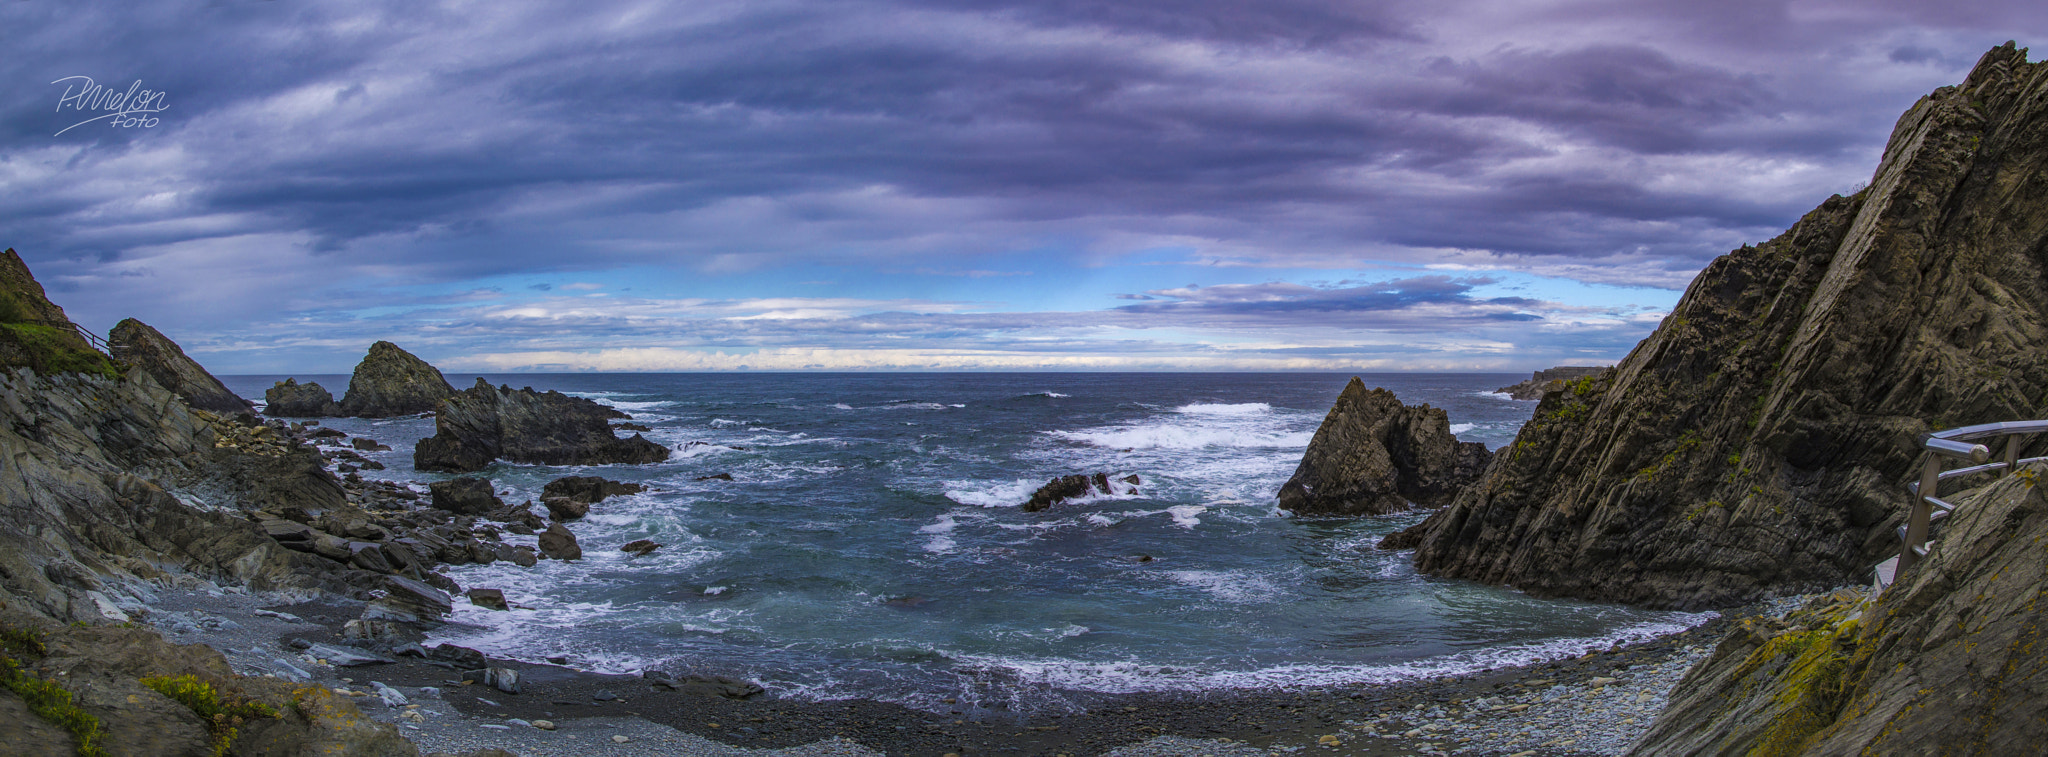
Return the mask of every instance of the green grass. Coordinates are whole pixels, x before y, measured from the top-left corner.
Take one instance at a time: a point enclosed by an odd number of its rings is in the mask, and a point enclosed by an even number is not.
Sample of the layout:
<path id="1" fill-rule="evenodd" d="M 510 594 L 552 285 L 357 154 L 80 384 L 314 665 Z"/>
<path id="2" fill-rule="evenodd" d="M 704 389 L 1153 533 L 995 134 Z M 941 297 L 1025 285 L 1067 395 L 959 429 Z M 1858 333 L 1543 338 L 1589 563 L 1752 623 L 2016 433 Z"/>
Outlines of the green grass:
<path id="1" fill-rule="evenodd" d="M 185 706 L 205 721 L 214 739 L 214 754 L 218 757 L 226 755 L 237 733 L 237 726 L 256 718 L 277 718 L 279 712 L 265 704 L 221 696 L 213 686 L 192 675 L 170 677 L 160 676 L 139 679 L 142 684 Z"/>
<path id="2" fill-rule="evenodd" d="M 37 678 L 22 669 L 22 663 L 12 655 L 39 658 L 47 654 L 41 634 L 30 630 L 0 626 L 0 660 L 0 686 L 20 696 L 33 714 L 71 733 L 76 742 L 76 754 L 80 757 L 106 757 L 107 752 L 98 744 L 102 736 L 99 720 L 73 703 L 71 693 L 53 681 Z"/>
<path id="3" fill-rule="evenodd" d="M 41 373 L 89 373 L 117 379 L 121 373 L 104 354 L 89 348 L 80 349 L 81 338 L 69 330 L 51 326 L 16 323 L 0 323 L 0 338 L 16 343 L 28 356 L 29 366 Z"/>

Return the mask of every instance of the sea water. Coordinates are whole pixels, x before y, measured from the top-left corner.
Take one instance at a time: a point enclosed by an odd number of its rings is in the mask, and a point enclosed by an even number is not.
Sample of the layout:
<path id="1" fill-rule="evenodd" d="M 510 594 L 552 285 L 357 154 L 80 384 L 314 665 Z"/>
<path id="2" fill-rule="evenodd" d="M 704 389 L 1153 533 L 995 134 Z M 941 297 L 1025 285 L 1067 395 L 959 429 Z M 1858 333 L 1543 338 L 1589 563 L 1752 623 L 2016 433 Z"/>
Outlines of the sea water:
<path id="1" fill-rule="evenodd" d="M 626 411 L 673 455 L 659 464 L 561 467 L 499 463 L 485 470 L 509 503 L 536 499 L 543 484 L 562 475 L 592 475 L 649 486 L 645 493 L 607 499 L 570 526 L 585 552 L 582 560 L 449 568 L 461 586 L 500 588 L 516 609 L 495 612 L 463 603 L 433 638 L 520 660 L 566 657 L 572 666 L 602 672 L 714 673 L 757 681 L 775 694 L 810 699 L 869 698 L 936 710 L 971 708 L 1040 711 L 1080 708 L 1104 694 L 1386 682 L 1541 661 L 1680 630 L 1712 616 L 1533 598 L 1510 589 L 1416 574 L 1406 553 L 1376 550 L 1381 537 L 1423 520 L 1425 512 L 1352 519 L 1297 519 L 1276 508 L 1276 496 L 1349 374 L 487 374 L 493 383 L 557 390 Z M 1491 392 L 1522 375 L 1365 375 L 1409 403 L 1444 407 L 1459 438 L 1497 448 L 1509 442 L 1536 405 Z M 367 475 L 421 484 L 447 476 L 412 470 L 411 445 L 434 430 L 432 418 L 330 419 L 327 424 L 393 445 Z M 1018 507 L 1051 477 L 1095 472 L 1138 476 L 1141 484 L 1032 513 Z M 226 377 L 230 388 L 255 399 L 278 377 Z M 627 556 L 619 546 L 644 538 L 664 545 L 645 557 Z M 303 375 L 341 393 L 347 377 Z"/>

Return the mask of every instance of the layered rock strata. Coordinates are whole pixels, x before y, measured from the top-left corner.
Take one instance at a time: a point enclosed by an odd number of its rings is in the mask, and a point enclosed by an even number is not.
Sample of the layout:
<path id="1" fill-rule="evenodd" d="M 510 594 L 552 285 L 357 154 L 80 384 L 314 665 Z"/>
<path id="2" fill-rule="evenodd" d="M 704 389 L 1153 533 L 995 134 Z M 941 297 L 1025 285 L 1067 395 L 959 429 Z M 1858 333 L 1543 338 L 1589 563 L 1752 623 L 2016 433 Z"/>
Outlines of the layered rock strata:
<path id="1" fill-rule="evenodd" d="M 121 320 L 110 332 L 109 344 L 112 351 L 122 362 L 146 372 L 160 385 L 183 398 L 192 407 L 222 415 L 253 413 L 253 405 L 226 388 L 221 382 L 183 352 L 178 345 L 153 328 L 133 318 Z"/>
<path id="2" fill-rule="evenodd" d="M 1606 367 L 1561 366 L 1534 372 L 1530 379 L 1497 389 L 1496 392 L 1506 394 L 1514 399 L 1523 401 L 1540 400 L 1546 392 L 1562 387 L 1562 383 L 1596 375 L 1606 370 Z"/>
<path id="3" fill-rule="evenodd" d="M 1385 388 L 1367 389 L 1358 377 L 1350 379 L 1315 434 L 1295 472 L 1278 492 L 1279 507 L 1299 515 L 1377 515 L 1419 507 L 1441 507 L 1482 473 L 1492 457 L 1483 444 L 1458 441 L 1450 431 L 1446 411 L 1426 405 L 1407 407 Z"/>
<path id="4" fill-rule="evenodd" d="M 1837 592 L 1781 619 L 1753 619 L 1734 631 L 1676 687 L 1673 700 L 1633 753 L 1639 755 L 1740 754 L 2032 754 L 2048 741 L 2048 721 L 2041 717 L 2048 684 L 2048 658 L 2038 652 L 2048 620 L 2048 503 L 2040 486 L 2048 479 L 2048 466 L 2036 464 L 1973 493 L 1949 498 L 1960 506 L 1938 535 L 1928 556 L 1873 602 L 1854 591 Z"/>
<path id="5" fill-rule="evenodd" d="M 636 434 L 628 439 L 617 439 L 607 422 L 625 415 L 587 399 L 570 397 L 554 391 L 544 392 L 493 386 L 479 378 L 476 386 L 448 397 L 436 417 L 436 435 L 420 441 L 415 448 L 416 469 L 462 473 L 480 470 L 496 460 L 553 465 L 640 464 L 667 460 L 669 450 Z"/>
<path id="6" fill-rule="evenodd" d="M 275 384 L 265 392 L 265 402 L 264 415 L 279 418 L 313 418 L 342 416 L 342 410 L 329 391 L 316 382 L 298 383 L 295 378 L 288 378 Z"/>
<path id="7" fill-rule="evenodd" d="M 2008 45 L 1988 52 L 1961 86 L 1941 88 L 1903 115 L 1868 188 L 1851 197 L 1832 197 L 1776 239 L 1722 256 L 1702 271 L 1661 326 L 1612 371 L 1547 396 L 1483 481 L 1395 543 L 1416 544 L 1415 564 L 1424 572 L 1516 586 L 1537 595 L 1563 595 L 1673 608 L 1723 607 L 1771 593 L 1821 589 L 1867 578 L 1871 565 L 1897 549 L 1892 532 L 1908 505 L 1902 488 L 1920 455 L 1916 435 L 1934 428 L 2041 416 L 2048 401 L 2048 68 Z"/>
<path id="8" fill-rule="evenodd" d="M 340 403 L 340 413 L 347 416 L 376 418 L 409 415 L 435 411 L 441 401 L 455 392 L 438 370 L 431 365 L 388 341 L 378 341 L 370 347 L 365 357 L 354 369 L 345 397 Z"/>

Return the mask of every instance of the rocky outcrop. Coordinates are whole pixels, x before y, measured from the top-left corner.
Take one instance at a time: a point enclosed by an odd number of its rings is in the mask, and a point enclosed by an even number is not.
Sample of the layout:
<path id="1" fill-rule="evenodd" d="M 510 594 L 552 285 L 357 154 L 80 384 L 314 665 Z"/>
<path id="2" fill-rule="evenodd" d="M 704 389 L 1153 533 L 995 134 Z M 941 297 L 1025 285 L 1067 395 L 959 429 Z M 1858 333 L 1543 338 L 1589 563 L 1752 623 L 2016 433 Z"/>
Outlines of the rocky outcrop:
<path id="1" fill-rule="evenodd" d="M 153 328 L 133 318 L 121 320 L 111 331 L 109 341 L 110 348 L 120 361 L 148 373 L 160 385 L 181 397 L 192 407 L 223 415 L 253 413 L 253 405 L 230 391 L 216 378 L 185 354 L 179 346 Z"/>
<path id="2" fill-rule="evenodd" d="M 609 496 L 636 494 L 646 490 L 642 484 L 617 482 L 594 476 L 566 476 L 554 480 L 545 485 L 542 494 L 543 499 L 559 497 L 587 504 L 598 504 Z"/>
<path id="3" fill-rule="evenodd" d="M 1278 492 L 1279 507 L 1299 515 L 1377 515 L 1419 507 L 1441 507 L 1484 470 L 1491 456 L 1482 443 L 1460 442 L 1450 433 L 1447 412 L 1426 404 L 1415 407 L 1403 405 L 1393 393 L 1382 388 L 1367 390 L 1359 378 L 1352 377 L 1315 433 L 1296 471 Z"/>
<path id="4" fill-rule="evenodd" d="M 553 523 L 538 535 L 538 545 L 542 553 L 551 559 L 568 560 L 578 560 L 582 555 L 582 551 L 574 535 L 560 523 Z"/>
<path id="5" fill-rule="evenodd" d="M 470 472 L 480 470 L 495 460 L 556 465 L 641 464 L 666 460 L 670 450 L 637 434 L 624 440 L 615 437 L 607 421 L 623 414 L 587 399 L 570 397 L 554 391 L 542 393 L 527 389 L 494 388 L 481 378 L 474 387 L 448 397 L 436 417 L 436 435 L 420 441 L 415 448 L 415 467 L 423 471 Z"/>
<path id="6" fill-rule="evenodd" d="M 1862 579 L 1896 544 L 1890 532 L 1906 511 L 1905 483 L 1919 458 L 1917 435 L 1932 428 L 2042 416 L 2048 392 L 2048 65 L 2026 63 L 2024 52 L 2005 46 L 1985 55 L 1962 86 L 1938 89 L 1903 115 L 1869 187 L 1852 197 L 1832 197 L 1778 238 L 1719 257 L 1698 276 L 1661 326 L 1613 370 L 1546 397 L 1485 479 L 1411 533 L 1417 568 L 1429 573 L 1515 586 L 1536 595 L 1564 595 L 1674 608 L 1726 606 L 1771 593 L 1819 590 Z"/>
<path id="7" fill-rule="evenodd" d="M 87 340 L 59 306 L 47 299 L 45 292 L 17 253 L 11 248 L 0 253 L 0 369 L 25 367 L 44 375 L 63 373 L 90 373 L 111 377 L 117 375 L 116 367 Z"/>
<path id="8" fill-rule="evenodd" d="M 1036 512 L 1070 500 L 1091 496 L 1130 494 L 1141 484 L 1141 479 L 1134 474 L 1113 480 L 1108 473 L 1097 473 L 1092 475 L 1076 474 L 1054 478 L 1034 492 L 1030 499 L 1020 507 L 1024 512 Z"/>
<path id="9" fill-rule="evenodd" d="M 1606 370 L 1606 367 L 1561 366 L 1533 372 L 1532 378 L 1515 384 L 1497 389 L 1497 393 L 1507 394 L 1514 399 L 1526 401 L 1539 400 L 1549 391 L 1561 388 L 1561 382 L 1572 381 L 1596 375 Z M 1555 381 L 1558 385 L 1552 386 Z"/>
<path id="10" fill-rule="evenodd" d="M 357 417 L 390 417 L 435 411 L 441 401 L 455 393 L 439 370 L 388 341 L 378 341 L 370 347 L 366 356 L 354 369 L 346 394 L 340 405 L 340 414 Z"/>
<path id="11" fill-rule="evenodd" d="M 1781 619 L 1753 619 L 1731 633 L 1676 688 L 1673 700 L 1634 752 L 1639 755 L 1740 754 L 2034 754 L 2048 741 L 2048 723 L 2040 715 L 2048 705 L 2048 658 L 2038 654 L 2048 619 L 2048 504 L 2040 485 L 2048 479 L 2048 466 L 2036 464 L 1974 492 L 1948 498 L 1960 506 L 1934 539 L 1930 553 L 1873 602 L 1850 590 L 1820 598 Z"/>
<path id="12" fill-rule="evenodd" d="M 459 514 L 480 515 L 502 509 L 505 505 L 495 493 L 490 480 L 478 477 L 460 476 L 449 480 L 433 482 L 429 485 L 432 507 Z"/>
<path id="13" fill-rule="evenodd" d="M 300 384 L 293 378 L 287 378 L 265 391 L 264 415 L 271 417 L 288 418 L 333 417 L 343 415 L 342 411 L 329 391 L 316 382 Z"/>

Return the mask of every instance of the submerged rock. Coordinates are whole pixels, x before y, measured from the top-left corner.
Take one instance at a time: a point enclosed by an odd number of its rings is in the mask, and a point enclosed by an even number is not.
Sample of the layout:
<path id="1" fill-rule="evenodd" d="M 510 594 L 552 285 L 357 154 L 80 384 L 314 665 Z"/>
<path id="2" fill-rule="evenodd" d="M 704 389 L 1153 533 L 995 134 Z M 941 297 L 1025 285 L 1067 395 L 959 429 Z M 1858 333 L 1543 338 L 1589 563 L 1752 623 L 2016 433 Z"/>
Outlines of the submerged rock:
<path id="1" fill-rule="evenodd" d="M 1495 392 L 1506 394 L 1517 400 L 1540 400 L 1546 393 L 1562 387 L 1562 382 L 1570 381 L 1596 375 L 1608 369 L 1604 367 L 1561 366 L 1534 372 L 1531 379 L 1498 389 Z"/>
<path id="2" fill-rule="evenodd" d="M 359 417 L 388 417 L 433 412 L 440 402 L 454 393 L 454 389 L 433 366 L 388 341 L 378 341 L 370 347 L 366 356 L 354 369 L 346 395 L 340 404 L 341 414 Z"/>
<path id="3" fill-rule="evenodd" d="M 1142 480 L 1134 474 L 1113 480 L 1108 473 L 1091 474 L 1075 474 L 1056 478 L 1039 488 L 1021 508 L 1024 512 L 1035 512 L 1071 500 L 1090 496 L 1132 493 Z"/>
<path id="4" fill-rule="evenodd" d="M 216 378 L 184 353 L 180 347 L 155 329 L 133 318 L 121 320 L 110 332 L 109 344 L 112 352 L 123 362 L 141 369 L 152 377 L 160 385 L 183 398 L 189 406 L 226 416 L 253 414 L 253 404 L 230 391 Z"/>
<path id="5" fill-rule="evenodd" d="M 283 418 L 308 417 L 332 417 L 342 415 L 342 411 L 329 391 L 316 382 L 300 384 L 293 378 L 287 378 L 265 391 L 265 416 Z"/>
<path id="6" fill-rule="evenodd" d="M 1425 404 L 1414 408 L 1403 404 L 1386 388 L 1366 389 L 1360 378 L 1352 377 L 1317 430 L 1293 476 L 1278 490 L 1279 507 L 1300 515 L 1377 515 L 1419 507 L 1441 507 L 1483 473 L 1492 456 L 1481 443 L 1459 441 L 1450 431 L 1446 411 Z"/>
<path id="7" fill-rule="evenodd" d="M 1935 427 L 2043 417 L 2048 386 L 2048 202 L 2048 68 L 2008 46 L 1986 53 L 1962 86 L 1939 89 L 1902 116 L 1869 187 L 1851 197 L 1831 197 L 1774 240 L 1725 254 L 1703 270 L 1659 328 L 1611 371 L 1545 398 L 1485 479 L 1416 529 L 1416 567 L 1426 573 L 1513 586 L 1530 592 L 1671 608 L 1723 607 L 1778 592 L 1819 590 L 1866 579 L 1871 566 L 1897 550 L 1893 531 L 1909 505 L 1902 485 L 1915 475 L 1919 435 Z"/>
<path id="8" fill-rule="evenodd" d="M 644 556 L 658 549 L 664 545 L 646 539 L 641 539 L 627 543 L 621 547 L 621 551 L 637 556 Z"/>
<path id="9" fill-rule="evenodd" d="M 465 472 L 480 470 L 495 460 L 556 465 L 640 464 L 667 460 L 670 450 L 638 435 L 622 440 L 613 435 L 608 420 L 621 414 L 589 400 L 551 392 L 493 387 L 480 378 L 475 386 L 447 398 L 436 418 L 436 435 L 420 441 L 415 449 L 415 467 L 422 470 Z"/>

